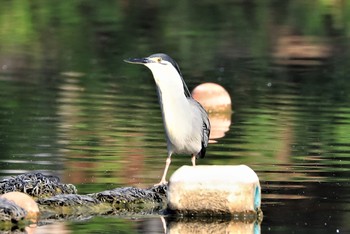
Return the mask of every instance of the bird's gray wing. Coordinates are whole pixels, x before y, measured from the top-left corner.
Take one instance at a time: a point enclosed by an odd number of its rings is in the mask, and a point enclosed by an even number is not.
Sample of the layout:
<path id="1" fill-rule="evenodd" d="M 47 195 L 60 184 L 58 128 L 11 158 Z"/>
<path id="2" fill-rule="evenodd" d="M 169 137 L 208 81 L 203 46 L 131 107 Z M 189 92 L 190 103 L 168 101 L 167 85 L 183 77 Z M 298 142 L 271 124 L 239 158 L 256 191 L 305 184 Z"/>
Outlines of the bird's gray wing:
<path id="1" fill-rule="evenodd" d="M 208 115 L 206 111 L 203 107 L 199 102 L 195 101 L 197 104 L 200 110 L 202 122 L 202 139 L 201 144 L 202 142 L 202 147 L 199 153 L 198 154 L 199 157 L 202 158 L 205 156 L 207 146 L 208 146 L 210 132 L 210 128 L 211 128 L 209 119 Z"/>

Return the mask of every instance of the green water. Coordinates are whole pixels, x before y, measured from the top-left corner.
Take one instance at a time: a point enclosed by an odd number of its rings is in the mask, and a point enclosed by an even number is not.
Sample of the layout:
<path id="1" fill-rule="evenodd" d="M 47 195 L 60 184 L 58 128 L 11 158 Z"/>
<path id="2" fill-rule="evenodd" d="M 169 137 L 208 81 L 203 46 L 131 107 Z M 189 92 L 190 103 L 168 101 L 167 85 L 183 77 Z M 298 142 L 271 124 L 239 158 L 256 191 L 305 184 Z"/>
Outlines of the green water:
<path id="1" fill-rule="evenodd" d="M 264 219 L 260 227 L 261 233 L 344 233 L 350 231 L 350 106 L 350 43 L 350 4 L 346 1 L 278 1 L 254 0 L 248 1 L 226 0 L 215 3 L 208 1 L 179 1 L 175 3 L 162 1 L 148 1 L 141 4 L 137 1 L 1 1 L 0 16 L 0 178 L 36 171 L 59 176 L 63 182 L 76 184 L 80 194 L 85 194 L 123 186 L 147 187 L 159 181 L 165 163 L 166 149 L 163 126 L 154 82 L 148 69 L 123 63 L 124 58 L 145 56 L 158 52 L 165 52 L 177 60 L 190 90 L 202 82 L 213 82 L 220 84 L 229 92 L 232 100 L 233 114 L 225 117 L 228 129 L 223 137 L 208 146 L 206 158 L 197 161 L 201 165 L 227 165 L 245 164 L 257 171 L 262 187 L 262 207 Z M 163 233 L 163 227 L 159 216 L 143 217 L 93 217 L 82 220 L 73 220 L 40 226 L 57 232 L 86 233 Z M 190 156 L 174 156 L 169 175 L 182 165 L 190 163 Z"/>

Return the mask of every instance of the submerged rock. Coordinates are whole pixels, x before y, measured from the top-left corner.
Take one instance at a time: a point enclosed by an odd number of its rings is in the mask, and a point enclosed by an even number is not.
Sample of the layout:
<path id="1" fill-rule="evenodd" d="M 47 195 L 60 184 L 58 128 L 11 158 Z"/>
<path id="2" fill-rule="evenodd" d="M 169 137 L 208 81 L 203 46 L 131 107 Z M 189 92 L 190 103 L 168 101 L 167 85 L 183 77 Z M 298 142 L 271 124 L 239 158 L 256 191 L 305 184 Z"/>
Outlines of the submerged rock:
<path id="1" fill-rule="evenodd" d="M 153 213 L 165 209 L 166 201 L 166 190 L 167 186 L 159 186 L 146 189 L 131 187 L 118 188 L 101 192 L 86 195 L 70 194 L 57 195 L 49 198 L 42 198 L 37 201 L 40 206 L 41 211 L 45 213 L 44 217 L 51 218 L 59 214 L 69 217 L 76 215 L 80 220 L 83 215 L 88 217 L 92 215 L 121 214 L 125 215 L 132 214 L 138 214 Z"/>
<path id="2" fill-rule="evenodd" d="M 56 207 L 71 206 L 71 207 L 84 205 L 85 206 L 92 206 L 100 203 L 101 202 L 96 199 L 92 197 L 87 195 L 69 194 L 64 194 L 66 195 L 58 195 L 48 198 L 41 198 L 36 202 L 40 205 L 48 205 L 52 207 Z"/>
<path id="3" fill-rule="evenodd" d="M 37 204 L 38 202 L 41 212 L 41 217 L 47 219 L 61 219 L 65 217 L 68 219 L 76 219 L 80 220 L 88 217 L 89 218 L 93 215 L 103 214 L 112 209 L 98 200 L 92 197 L 87 195 L 71 194 L 61 194 L 63 195 L 58 195 L 48 198 L 42 198 L 38 199 Z"/>
<path id="4" fill-rule="evenodd" d="M 48 176 L 41 173 L 27 173 L 21 175 L 1 180 L 0 183 L 0 194 L 11 192 L 22 192 L 27 194 L 35 198 L 45 197 L 49 197 L 54 196 L 60 194 L 76 194 L 77 191 L 74 185 L 70 184 L 61 184 L 59 178 L 55 176 Z"/>
<path id="5" fill-rule="evenodd" d="M 150 203 L 148 202 L 155 203 L 162 203 L 166 200 L 166 195 L 167 185 L 154 187 L 147 189 L 143 189 L 134 187 L 130 187 L 118 188 L 112 190 L 108 190 L 94 194 L 90 194 L 91 197 L 93 197 L 102 202 L 106 202 L 117 206 L 121 204 L 133 204 Z"/>

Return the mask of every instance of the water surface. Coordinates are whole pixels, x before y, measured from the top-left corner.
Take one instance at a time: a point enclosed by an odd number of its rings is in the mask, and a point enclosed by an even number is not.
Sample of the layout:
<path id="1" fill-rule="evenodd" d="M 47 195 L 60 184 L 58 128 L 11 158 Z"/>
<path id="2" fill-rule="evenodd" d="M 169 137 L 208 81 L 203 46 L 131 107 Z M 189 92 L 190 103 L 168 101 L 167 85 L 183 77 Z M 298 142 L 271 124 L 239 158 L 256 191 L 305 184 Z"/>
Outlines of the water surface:
<path id="1" fill-rule="evenodd" d="M 345 233 L 349 231 L 350 203 L 350 161 L 349 54 L 348 4 L 319 1 L 309 4 L 299 1 L 255 1 L 225 1 L 215 4 L 209 2 L 195 3 L 179 0 L 175 7 L 171 3 L 149 2 L 141 6 L 133 1 L 94 3 L 79 0 L 69 4 L 30 3 L 26 1 L 11 2 L 3 1 L 0 22 L 0 178 L 36 171 L 59 176 L 63 182 L 75 184 L 82 195 L 123 186 L 149 187 L 160 179 L 166 156 L 166 144 L 155 86 L 150 72 L 144 67 L 124 63 L 123 58 L 143 56 L 162 51 L 176 59 L 190 89 L 204 82 L 214 82 L 223 86 L 231 95 L 233 112 L 222 117 L 228 128 L 223 137 L 208 146 L 206 158 L 197 161 L 201 165 L 230 165 L 245 164 L 257 171 L 262 187 L 262 207 L 264 219 L 260 227 L 261 233 Z M 65 221 L 41 227 L 61 233 L 116 233 L 163 233 L 163 227 L 159 216 L 141 217 L 94 217 L 85 220 Z M 169 175 L 182 165 L 190 165 L 190 155 L 174 156 Z"/>

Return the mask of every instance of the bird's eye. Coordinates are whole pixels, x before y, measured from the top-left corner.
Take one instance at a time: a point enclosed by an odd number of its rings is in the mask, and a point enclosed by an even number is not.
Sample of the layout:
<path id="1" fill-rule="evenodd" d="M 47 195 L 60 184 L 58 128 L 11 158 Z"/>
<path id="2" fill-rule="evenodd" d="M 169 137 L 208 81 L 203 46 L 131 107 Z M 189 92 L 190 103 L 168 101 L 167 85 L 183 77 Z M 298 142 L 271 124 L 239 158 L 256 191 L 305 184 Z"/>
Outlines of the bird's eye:
<path id="1" fill-rule="evenodd" d="M 163 60 L 161 58 L 157 58 L 157 62 L 159 63 Z"/>

